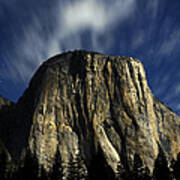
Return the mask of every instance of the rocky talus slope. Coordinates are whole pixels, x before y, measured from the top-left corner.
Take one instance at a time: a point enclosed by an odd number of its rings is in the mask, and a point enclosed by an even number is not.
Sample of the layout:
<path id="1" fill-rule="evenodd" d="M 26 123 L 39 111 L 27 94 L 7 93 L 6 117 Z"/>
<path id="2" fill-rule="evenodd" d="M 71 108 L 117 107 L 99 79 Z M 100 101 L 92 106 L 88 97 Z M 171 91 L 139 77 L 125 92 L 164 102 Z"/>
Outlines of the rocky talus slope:
<path id="1" fill-rule="evenodd" d="M 9 106 L 8 110 L 0 109 L 0 138 L 4 143 L 3 147 L 8 149 L 8 163 L 1 163 L 0 167 L 5 164 L 9 165 L 7 169 L 11 179 L 20 179 L 79 180 L 83 179 L 96 180 L 111 180 L 116 179 L 120 180 L 133 179 L 178 179 L 180 168 L 180 117 L 154 96 L 151 91 L 147 83 L 146 77 L 142 63 L 138 60 L 130 57 L 109 56 L 85 51 L 74 51 L 55 56 L 44 63 L 35 74 L 30 83 L 29 86 L 17 103 Z M 0 162 L 7 162 L 1 158 Z"/>

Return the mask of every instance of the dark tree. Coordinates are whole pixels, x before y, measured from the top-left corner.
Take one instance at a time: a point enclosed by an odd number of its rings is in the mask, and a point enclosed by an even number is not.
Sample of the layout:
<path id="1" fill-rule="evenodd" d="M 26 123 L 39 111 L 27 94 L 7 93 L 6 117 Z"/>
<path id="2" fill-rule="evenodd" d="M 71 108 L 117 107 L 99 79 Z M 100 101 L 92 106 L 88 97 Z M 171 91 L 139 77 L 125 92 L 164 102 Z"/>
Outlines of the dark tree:
<path id="1" fill-rule="evenodd" d="M 172 166 L 173 172 L 173 174 L 176 180 L 180 180 L 180 152 L 177 157 L 177 161 L 174 162 Z"/>
<path id="2" fill-rule="evenodd" d="M 155 180 L 171 180 L 172 178 L 171 173 L 168 167 L 168 163 L 165 155 L 162 149 L 160 147 L 159 149 L 159 153 L 157 158 L 155 162 L 155 168 L 153 174 Z"/>
<path id="3" fill-rule="evenodd" d="M 80 151 L 73 160 L 69 162 L 69 166 L 68 169 L 69 175 L 68 180 L 83 180 L 87 179 L 87 174 L 84 164 L 85 166 L 84 161 L 81 156 Z"/>
<path id="4" fill-rule="evenodd" d="M 88 168 L 89 176 L 89 180 L 113 180 L 115 179 L 113 171 L 109 165 L 107 163 L 104 157 L 102 150 L 101 151 L 99 147 L 99 150 L 97 154 L 93 157 L 90 165 Z"/>
<path id="5" fill-rule="evenodd" d="M 63 171 L 61 163 L 61 157 L 59 151 L 57 150 L 54 162 L 53 167 L 51 174 L 51 179 L 54 180 L 54 179 L 61 180 L 63 176 Z"/>
<path id="6" fill-rule="evenodd" d="M 2 142 L 0 140 L 0 179 L 8 180 L 10 179 L 13 172 L 14 166 L 11 160 L 10 159 L 10 158 L 6 149 Z"/>
<path id="7" fill-rule="evenodd" d="M 120 162 L 119 161 L 117 168 L 116 180 L 120 180 L 125 179 L 126 173 L 126 171 L 122 163 Z"/>
<path id="8" fill-rule="evenodd" d="M 17 171 L 14 175 L 14 179 L 12 180 L 39 180 L 38 176 L 39 172 L 38 160 L 36 158 L 32 157 L 30 153 L 27 153 L 24 157 L 19 164 Z"/>
<path id="9" fill-rule="evenodd" d="M 151 179 L 149 174 L 150 174 L 149 170 L 148 168 L 143 166 L 143 163 L 139 155 L 137 154 L 135 154 L 134 157 L 134 162 L 133 175 L 133 179 L 144 180 L 149 180 Z"/>

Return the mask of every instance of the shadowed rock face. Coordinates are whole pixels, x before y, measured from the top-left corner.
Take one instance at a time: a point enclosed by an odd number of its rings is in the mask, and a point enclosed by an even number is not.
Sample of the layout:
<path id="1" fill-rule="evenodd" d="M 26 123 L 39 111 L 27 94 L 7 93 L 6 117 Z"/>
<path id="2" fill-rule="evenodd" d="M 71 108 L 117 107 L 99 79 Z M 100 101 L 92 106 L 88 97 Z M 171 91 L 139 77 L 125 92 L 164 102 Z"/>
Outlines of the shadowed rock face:
<path id="1" fill-rule="evenodd" d="M 5 118 L 9 115 L 8 114 L 10 106 L 12 106 L 13 103 L 10 101 L 1 97 L 0 98 L 0 136 L 2 139 L 1 138 L 0 141 L 0 179 L 7 179 L 7 180 L 11 177 L 13 170 L 13 162 L 12 164 L 10 155 L 5 146 L 4 143 L 3 143 L 4 142 L 8 139 L 7 135 L 8 130 L 7 126 L 6 126 L 8 122 L 5 122 L 9 120 Z M 2 138 L 3 137 L 5 138 Z"/>
<path id="2" fill-rule="evenodd" d="M 167 168 L 171 166 L 171 161 L 177 159 L 177 156 L 180 151 L 180 118 L 154 96 L 148 86 L 143 66 L 137 59 L 125 57 L 108 56 L 96 53 L 81 51 L 75 51 L 56 56 L 48 60 L 41 66 L 32 79 L 28 88 L 15 106 L 15 115 L 9 119 L 15 119 L 17 135 L 11 139 L 13 146 L 10 151 L 15 160 L 19 158 L 19 152 L 26 148 L 18 174 L 16 177 L 27 177 L 21 172 L 28 168 L 32 170 L 27 172 L 35 177 L 44 177 L 64 179 L 128 179 L 128 175 L 138 171 L 136 163 L 140 162 L 142 170 L 146 170 L 146 175 L 152 176 L 159 156 L 162 155 L 167 162 Z M 29 167 L 30 162 L 34 162 L 33 167 Z"/>

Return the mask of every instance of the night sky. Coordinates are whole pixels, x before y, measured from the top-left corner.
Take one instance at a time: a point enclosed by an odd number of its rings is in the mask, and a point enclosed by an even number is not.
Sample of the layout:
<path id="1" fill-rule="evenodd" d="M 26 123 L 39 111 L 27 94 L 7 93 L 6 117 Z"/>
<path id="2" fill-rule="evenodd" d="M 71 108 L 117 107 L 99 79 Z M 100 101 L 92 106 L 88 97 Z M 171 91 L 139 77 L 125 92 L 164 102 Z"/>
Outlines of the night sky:
<path id="1" fill-rule="evenodd" d="M 112 55 L 132 56 L 141 60 L 145 68 L 149 85 L 152 91 L 159 99 L 167 104 L 172 109 L 180 115 L 180 20 L 180 0 L 29 0 L 0 0 L 0 95 L 16 102 L 23 93 L 24 89 L 28 87 L 29 80 L 42 62 L 55 55 L 69 50 L 80 49 L 90 50 Z"/>

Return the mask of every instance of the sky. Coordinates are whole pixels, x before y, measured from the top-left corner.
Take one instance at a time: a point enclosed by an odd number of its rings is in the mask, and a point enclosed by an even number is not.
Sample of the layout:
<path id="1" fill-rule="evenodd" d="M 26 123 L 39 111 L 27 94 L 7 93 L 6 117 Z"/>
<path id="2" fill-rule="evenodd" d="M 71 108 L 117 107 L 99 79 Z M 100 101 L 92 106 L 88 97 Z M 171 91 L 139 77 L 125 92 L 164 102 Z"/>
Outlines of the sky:
<path id="1" fill-rule="evenodd" d="M 33 0 L 29 1 L 19 0 L 0 0 L 0 95 L 11 100 L 16 102 L 26 89 L 31 78 L 39 66 L 46 60 L 56 54 L 76 49 L 82 49 L 94 51 L 110 55 L 130 56 L 141 60 L 145 68 L 149 85 L 153 93 L 157 97 L 180 115 L 180 0 L 82 0 Z"/>

